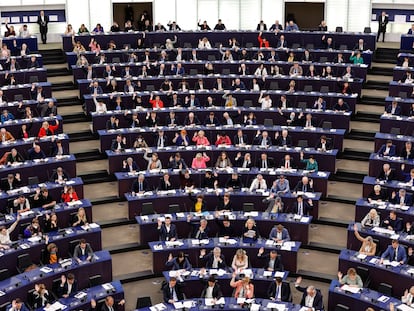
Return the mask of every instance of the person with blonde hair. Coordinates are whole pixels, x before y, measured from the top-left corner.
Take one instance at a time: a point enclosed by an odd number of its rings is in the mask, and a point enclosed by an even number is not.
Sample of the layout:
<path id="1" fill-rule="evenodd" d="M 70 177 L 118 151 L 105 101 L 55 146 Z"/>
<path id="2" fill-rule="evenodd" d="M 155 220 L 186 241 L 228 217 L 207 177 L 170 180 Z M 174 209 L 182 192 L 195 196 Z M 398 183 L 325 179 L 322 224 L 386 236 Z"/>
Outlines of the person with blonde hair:
<path id="1" fill-rule="evenodd" d="M 242 249 L 238 249 L 235 254 L 232 261 L 232 267 L 235 272 L 239 272 L 249 267 L 249 260 L 247 254 L 246 256 L 246 251 Z"/>
<path id="2" fill-rule="evenodd" d="M 82 226 L 87 224 L 88 222 L 85 209 L 82 207 L 81 206 L 78 210 L 77 214 L 74 217 L 72 224 L 72 226 Z"/>
<path id="3" fill-rule="evenodd" d="M 338 279 L 341 284 L 345 284 L 351 287 L 363 288 L 363 283 L 361 277 L 359 276 L 354 268 L 349 268 L 346 275 L 344 276 L 342 272 L 339 271 L 338 274 Z"/>
<path id="4" fill-rule="evenodd" d="M 362 220 L 361 223 L 362 227 L 378 227 L 380 224 L 380 217 L 377 212 L 377 210 L 373 208 L 369 212 Z"/>
<path id="5" fill-rule="evenodd" d="M 254 297 L 254 286 L 251 281 L 249 277 L 246 276 L 241 279 L 237 281 L 236 280 L 236 273 L 234 272 L 231 279 L 230 284 L 231 287 L 235 288 L 234 293 L 234 297 L 237 298 L 243 298 L 250 299 Z"/>
<path id="6" fill-rule="evenodd" d="M 373 242 L 373 238 L 370 236 L 368 236 L 364 238 L 359 234 L 358 229 L 358 227 L 355 223 L 354 226 L 354 233 L 356 237 L 362 244 L 359 250 L 360 255 L 361 254 L 364 254 L 368 256 L 374 256 L 376 253 L 376 248 L 377 246 L 375 242 Z"/>

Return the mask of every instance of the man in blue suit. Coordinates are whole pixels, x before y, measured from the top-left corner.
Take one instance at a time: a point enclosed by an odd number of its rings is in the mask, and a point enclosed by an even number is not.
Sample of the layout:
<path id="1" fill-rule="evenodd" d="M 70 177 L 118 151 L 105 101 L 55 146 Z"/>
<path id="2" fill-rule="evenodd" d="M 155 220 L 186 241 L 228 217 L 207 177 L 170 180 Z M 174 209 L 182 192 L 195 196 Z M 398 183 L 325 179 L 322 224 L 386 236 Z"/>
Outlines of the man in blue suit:
<path id="1" fill-rule="evenodd" d="M 272 240 L 273 240 L 279 243 L 287 241 L 290 241 L 290 236 L 288 231 L 282 224 L 278 224 L 273 227 L 269 235 L 269 239 Z"/>
<path id="2" fill-rule="evenodd" d="M 384 260 L 384 259 L 388 259 L 391 261 L 396 261 L 400 263 L 401 264 L 405 264 L 405 263 L 407 259 L 407 255 L 405 250 L 404 247 L 400 246 L 398 240 L 394 239 L 393 241 L 392 239 L 392 244 L 387 247 L 386 251 L 382 254 L 380 263 L 382 264 Z"/>
<path id="3" fill-rule="evenodd" d="M 397 101 L 393 101 L 390 105 L 387 106 L 386 111 L 387 114 L 399 116 L 401 115 L 401 107 L 398 103 Z"/>
<path id="4" fill-rule="evenodd" d="M 412 206 L 412 196 L 407 193 L 405 189 L 400 189 L 397 194 L 394 190 L 392 193 L 390 202 L 394 204 L 398 204 L 404 206 Z"/>
<path id="5" fill-rule="evenodd" d="M 28 309 L 20 298 L 17 298 L 12 301 L 11 305 L 7 306 L 6 310 L 19 311 L 29 311 L 29 309 Z"/>
<path id="6" fill-rule="evenodd" d="M 397 146 L 393 145 L 392 140 L 387 140 L 386 144 L 383 144 L 379 150 L 378 153 L 380 156 L 395 156 L 396 154 L 396 147 Z"/>
<path id="7" fill-rule="evenodd" d="M 158 226 L 157 228 L 159 233 L 159 237 L 160 241 L 173 241 L 177 239 L 178 237 L 176 228 L 175 224 L 171 224 L 171 219 L 170 217 L 166 217 L 164 222 L 161 222 L 161 220 L 158 220 Z"/>

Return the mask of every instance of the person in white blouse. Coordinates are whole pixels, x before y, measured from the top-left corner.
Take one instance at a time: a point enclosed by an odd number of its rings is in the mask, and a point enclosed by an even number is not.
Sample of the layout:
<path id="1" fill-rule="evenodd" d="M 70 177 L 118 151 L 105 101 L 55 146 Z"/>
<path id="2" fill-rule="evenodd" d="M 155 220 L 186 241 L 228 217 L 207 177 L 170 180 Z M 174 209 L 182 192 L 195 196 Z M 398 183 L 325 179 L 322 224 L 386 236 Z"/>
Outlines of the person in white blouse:
<path id="1" fill-rule="evenodd" d="M 107 107 L 105 103 L 101 101 L 98 102 L 96 98 L 96 97 L 95 93 L 93 96 L 93 100 L 95 104 L 96 109 L 95 111 L 99 113 L 103 113 L 107 112 Z"/>
<path id="2" fill-rule="evenodd" d="M 201 39 L 199 39 L 198 48 L 201 49 L 212 49 L 212 48 L 211 44 L 207 38 L 208 37 L 204 37 Z"/>
<path id="3" fill-rule="evenodd" d="M 401 302 L 411 307 L 414 307 L 414 286 L 411 286 L 409 290 L 407 288 L 404 292 L 404 296 L 401 297 Z"/>
<path id="4" fill-rule="evenodd" d="M 20 215 L 18 214 L 15 222 L 8 228 L 7 228 L 4 226 L 0 226 L 0 249 L 8 249 L 10 244 L 12 243 L 10 236 L 10 235 L 15 229 L 17 225 L 20 220 Z"/>
<path id="5" fill-rule="evenodd" d="M 377 212 L 376 209 L 371 209 L 367 215 L 362 219 L 361 224 L 364 227 L 378 227 L 380 224 L 380 217 Z"/>
<path id="6" fill-rule="evenodd" d="M 254 180 L 252 182 L 249 191 L 250 189 L 250 193 L 251 192 L 255 191 L 259 189 L 263 189 L 264 191 L 267 189 L 267 185 L 266 181 L 261 174 L 258 174 Z"/>
<path id="7" fill-rule="evenodd" d="M 258 102 L 261 104 L 261 108 L 264 109 L 268 109 L 272 107 L 272 99 L 270 98 L 270 94 L 266 94 L 262 92 L 260 95 Z"/>
<path id="8" fill-rule="evenodd" d="M 257 76 L 266 77 L 268 75 L 266 67 L 265 68 L 263 63 L 261 64 L 260 64 L 258 68 L 255 71 L 254 75 Z"/>

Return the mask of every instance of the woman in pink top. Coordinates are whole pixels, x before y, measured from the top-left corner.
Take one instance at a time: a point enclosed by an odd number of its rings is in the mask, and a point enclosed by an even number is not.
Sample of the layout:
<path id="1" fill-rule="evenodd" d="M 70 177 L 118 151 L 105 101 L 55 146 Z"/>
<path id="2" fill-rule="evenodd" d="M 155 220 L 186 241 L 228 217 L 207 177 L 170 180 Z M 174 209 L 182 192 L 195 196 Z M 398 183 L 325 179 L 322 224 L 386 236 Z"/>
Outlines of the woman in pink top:
<path id="1" fill-rule="evenodd" d="M 202 130 L 199 131 L 194 133 L 194 135 L 192 139 L 192 141 L 196 143 L 197 146 L 209 146 L 210 144 L 209 140 L 208 139 L 205 135 L 205 132 Z"/>
<path id="2" fill-rule="evenodd" d="M 205 154 L 207 153 L 197 153 L 195 158 L 193 158 L 191 167 L 194 169 L 206 169 L 207 167 L 206 163 L 210 161 L 210 158 Z"/>

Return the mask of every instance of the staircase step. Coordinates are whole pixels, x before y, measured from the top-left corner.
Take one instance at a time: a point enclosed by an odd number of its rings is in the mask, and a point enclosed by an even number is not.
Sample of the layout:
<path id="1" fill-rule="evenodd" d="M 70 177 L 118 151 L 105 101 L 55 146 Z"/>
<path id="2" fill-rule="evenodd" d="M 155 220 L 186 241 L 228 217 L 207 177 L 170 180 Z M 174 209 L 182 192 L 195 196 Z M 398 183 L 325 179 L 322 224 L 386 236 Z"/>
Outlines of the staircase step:
<path id="1" fill-rule="evenodd" d="M 150 270 L 146 270 L 144 271 L 136 272 L 117 276 L 115 279 L 118 280 L 123 284 L 139 281 L 149 279 L 156 277 L 152 271 Z"/>
<path id="2" fill-rule="evenodd" d="M 321 251 L 331 253 L 338 254 L 341 252 L 342 248 L 341 246 L 328 244 L 315 242 L 308 242 L 310 243 L 306 245 L 302 244 L 301 247 L 301 248 L 313 250 L 317 251 Z"/>
<path id="3" fill-rule="evenodd" d="M 370 69 L 369 69 L 368 73 L 374 75 L 389 76 L 393 76 L 393 69 L 391 68 L 377 67 L 375 66 Z"/>
<path id="4" fill-rule="evenodd" d="M 58 104 L 60 106 L 81 106 L 82 104 L 77 96 L 71 96 L 73 97 L 61 98 L 59 99 Z"/>
<path id="5" fill-rule="evenodd" d="M 83 112 L 76 112 L 72 114 L 62 114 L 62 116 L 64 123 L 68 123 L 83 122 L 87 122 L 88 120 L 86 116 Z"/>
<path id="6" fill-rule="evenodd" d="M 389 84 L 388 82 L 376 81 L 368 81 L 364 84 L 364 88 L 367 89 L 371 89 L 382 90 L 387 91 L 389 88 Z"/>
<path id="7" fill-rule="evenodd" d="M 337 227 L 347 228 L 349 224 L 349 221 L 338 219 L 324 217 L 320 217 L 317 219 L 315 219 L 311 222 L 315 224 L 334 226 Z"/>
<path id="8" fill-rule="evenodd" d="M 297 275 L 299 275 L 306 279 L 308 279 L 314 281 L 325 283 L 331 283 L 332 280 L 337 278 L 337 276 L 333 275 L 325 274 L 317 272 L 305 270 L 300 269 L 300 270 L 297 271 Z"/>
<path id="9" fill-rule="evenodd" d="M 384 98 L 382 97 L 375 97 L 363 95 L 364 96 L 361 96 L 360 104 L 376 106 L 384 107 Z"/>
<path id="10" fill-rule="evenodd" d="M 98 223 L 102 229 L 126 225 L 136 224 L 136 221 L 134 220 L 130 220 L 126 218 L 118 218 L 120 219 L 115 219 L 100 221 Z"/>
<path id="11" fill-rule="evenodd" d="M 359 111 L 358 110 L 354 116 L 353 120 L 357 121 L 368 122 L 373 122 L 378 123 L 380 120 L 381 114 L 372 112 Z"/>
<path id="12" fill-rule="evenodd" d="M 143 247 L 138 243 L 127 243 L 129 244 L 124 244 L 108 247 L 104 248 L 109 251 L 111 255 L 129 252 L 132 251 L 140 250 L 148 248 L 148 246 Z"/>
<path id="13" fill-rule="evenodd" d="M 346 136 L 347 139 L 361 140 L 366 141 L 374 141 L 375 137 L 375 132 L 359 130 L 351 130 Z"/>
<path id="14" fill-rule="evenodd" d="M 71 75 L 71 72 L 66 68 L 53 68 L 51 69 L 47 69 L 47 76 L 50 77 L 64 76 Z"/>
<path id="15" fill-rule="evenodd" d="M 348 170 L 338 169 L 335 174 L 331 176 L 330 180 L 345 182 L 350 182 L 355 183 L 362 184 L 363 180 L 366 175 L 367 174 L 355 171 Z"/>
<path id="16" fill-rule="evenodd" d="M 370 152 L 365 151 L 361 150 L 358 150 L 350 148 L 345 148 L 342 154 L 342 158 L 344 159 L 351 160 L 363 161 L 367 161 L 369 160 Z"/>
<path id="17" fill-rule="evenodd" d="M 52 86 L 52 91 L 60 91 L 69 90 L 73 90 L 75 89 L 75 85 L 70 81 L 71 82 L 67 82 L 53 83 Z"/>
<path id="18" fill-rule="evenodd" d="M 338 195 L 333 195 L 329 194 L 325 199 L 325 201 L 341 203 L 355 205 L 356 203 L 356 201 L 352 199 Z"/>
<path id="19" fill-rule="evenodd" d="M 87 150 L 78 152 L 74 154 L 76 158 L 77 162 L 85 162 L 89 161 L 100 160 L 105 159 L 105 155 L 101 153 L 100 153 L 99 149 L 90 149 L 92 150 Z"/>
<path id="20" fill-rule="evenodd" d="M 125 198 L 123 197 L 113 196 L 109 196 L 107 197 L 103 197 L 94 199 L 90 199 L 90 203 L 91 202 L 93 206 L 103 204 L 113 203 L 120 202 L 124 202 L 125 200 Z"/>
<path id="21" fill-rule="evenodd" d="M 84 130 L 86 131 L 81 131 L 72 133 L 68 133 L 69 138 L 71 142 L 80 141 L 84 141 L 98 139 L 94 135 L 90 130 Z"/>
<path id="22" fill-rule="evenodd" d="M 81 177 L 84 183 L 84 184 L 88 184 L 102 182 L 107 182 L 112 181 L 112 177 L 109 175 L 107 170 L 98 170 L 94 171 L 91 171 L 78 173 L 78 177 Z"/>

